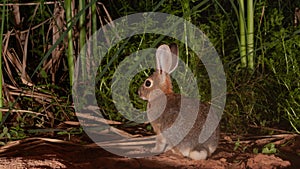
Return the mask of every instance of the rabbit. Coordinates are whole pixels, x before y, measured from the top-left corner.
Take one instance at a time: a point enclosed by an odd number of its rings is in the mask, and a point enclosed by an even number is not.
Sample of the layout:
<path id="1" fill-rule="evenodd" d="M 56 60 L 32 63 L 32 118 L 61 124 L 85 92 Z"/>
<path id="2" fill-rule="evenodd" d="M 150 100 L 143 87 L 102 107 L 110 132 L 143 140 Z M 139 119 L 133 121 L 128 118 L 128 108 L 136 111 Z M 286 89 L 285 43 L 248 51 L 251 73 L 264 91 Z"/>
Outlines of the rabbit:
<path id="1" fill-rule="evenodd" d="M 170 74 L 175 70 L 178 65 L 178 47 L 174 44 L 169 46 L 164 44 L 159 46 L 156 52 L 156 71 L 151 76 L 147 78 L 138 90 L 138 94 L 141 99 L 148 101 L 147 106 L 147 116 L 156 134 L 156 142 L 155 147 L 150 151 L 152 152 L 159 153 L 164 151 L 170 149 L 175 153 L 178 153 L 194 160 L 205 160 L 216 150 L 219 140 L 219 126 L 213 131 L 211 136 L 203 143 L 199 143 L 199 137 L 209 112 L 210 104 L 206 103 L 202 103 L 197 99 L 189 98 L 173 92 Z M 169 135 L 163 133 L 175 124 L 177 118 L 188 119 L 184 122 L 178 123 L 179 127 L 175 128 Z M 195 124 L 185 133 L 184 138 L 180 138 L 182 135 L 182 130 L 186 129 L 185 125 L 191 121 Z M 189 116 L 192 116 L 191 112 L 197 112 L 194 118 Z M 182 110 L 180 105 L 183 105 Z M 177 141 L 179 143 L 173 143 Z M 181 111 L 182 114 L 178 113 Z"/>

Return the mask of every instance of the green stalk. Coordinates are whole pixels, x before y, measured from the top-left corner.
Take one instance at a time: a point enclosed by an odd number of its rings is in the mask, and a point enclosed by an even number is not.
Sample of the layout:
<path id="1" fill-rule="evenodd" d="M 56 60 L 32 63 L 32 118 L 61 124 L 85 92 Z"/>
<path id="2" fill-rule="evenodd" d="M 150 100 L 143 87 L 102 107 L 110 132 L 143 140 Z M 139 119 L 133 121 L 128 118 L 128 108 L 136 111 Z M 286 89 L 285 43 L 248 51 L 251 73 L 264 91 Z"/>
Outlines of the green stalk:
<path id="1" fill-rule="evenodd" d="M 92 17 L 91 15 L 92 21 L 92 33 L 95 33 L 97 30 L 97 17 L 96 13 L 97 15 L 96 10 L 96 2 L 94 2 L 91 7 L 91 13 Z"/>
<path id="2" fill-rule="evenodd" d="M 72 34 L 72 30 L 71 28 L 68 32 L 68 43 L 67 56 L 69 71 L 70 86 L 72 87 L 74 71 L 74 67 L 73 50 L 73 41 Z M 71 6 L 72 0 L 65 0 L 66 17 L 67 23 L 67 27 L 71 27 L 72 25 L 72 8 Z"/>
<path id="3" fill-rule="evenodd" d="M 2 44 L 3 39 L 4 25 L 5 17 L 6 1 L 4 1 L 4 4 L 2 10 L 1 24 L 1 28 L 0 33 L 1 33 L 0 40 L 1 44 L 0 45 L 0 106 L 2 109 L 3 105 L 3 94 L 2 89 L 3 83 L 2 85 L 3 81 L 2 83 L 3 76 L 2 71 L 2 48 L 3 42 Z M 0 111 L 0 123 L 2 123 L 3 117 L 2 111 Z"/>
<path id="4" fill-rule="evenodd" d="M 241 63 L 241 67 L 245 68 L 247 65 L 247 60 L 246 56 L 247 52 L 246 47 L 246 43 L 245 26 L 245 22 L 244 11 L 245 13 L 244 4 L 244 0 L 239 0 L 239 19 L 240 35 L 240 51 Z"/>
<path id="5" fill-rule="evenodd" d="M 254 69 L 254 64 L 253 60 L 254 52 L 254 13 L 253 0 L 247 0 L 247 34 L 247 60 L 248 68 L 252 70 Z"/>
<path id="6" fill-rule="evenodd" d="M 83 11 L 79 18 L 79 27 L 80 31 L 79 38 L 80 54 L 81 64 L 82 70 L 86 70 L 86 60 L 85 56 L 86 54 L 86 50 L 82 47 L 84 46 L 86 41 L 85 42 L 86 36 L 86 29 L 85 25 L 86 21 L 86 16 L 85 11 Z M 80 0 L 79 3 L 79 11 L 85 10 L 85 0 Z M 82 71 L 83 75 L 84 77 L 85 75 L 83 74 L 87 71 Z"/>
<path id="7" fill-rule="evenodd" d="M 97 32 L 97 19 L 96 2 L 94 2 L 91 7 L 91 11 L 92 27 L 92 35 Z M 92 55 L 96 55 L 97 51 L 97 37 L 92 37 L 94 38 L 93 41 L 92 45 L 93 51 Z M 92 3 L 91 1 L 90 3 Z"/>
<path id="8" fill-rule="evenodd" d="M 184 0 L 182 1 L 181 2 L 183 15 L 184 19 L 188 22 L 192 21 L 191 20 L 191 12 L 189 2 L 190 4 L 189 0 Z M 189 43 L 188 45 L 188 39 L 186 39 L 191 30 L 188 30 L 187 25 L 186 27 L 186 22 L 184 24 L 184 35 L 183 39 L 185 43 L 185 46 L 186 56 L 188 56 L 189 52 L 188 47 Z M 188 58 L 189 60 L 189 57 L 186 57 L 186 62 L 189 63 Z M 195 70 L 194 67 L 191 69 Z M 191 62 L 194 63 L 196 62 Z M 194 66 L 193 64 L 192 66 Z"/>

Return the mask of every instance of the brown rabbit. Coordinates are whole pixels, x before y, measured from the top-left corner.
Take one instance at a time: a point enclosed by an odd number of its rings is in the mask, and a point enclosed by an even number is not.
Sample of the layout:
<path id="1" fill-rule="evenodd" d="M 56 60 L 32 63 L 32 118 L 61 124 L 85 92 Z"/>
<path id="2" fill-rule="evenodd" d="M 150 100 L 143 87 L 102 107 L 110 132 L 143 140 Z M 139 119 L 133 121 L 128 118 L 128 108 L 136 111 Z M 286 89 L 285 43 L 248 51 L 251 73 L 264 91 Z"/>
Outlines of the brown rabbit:
<path id="1" fill-rule="evenodd" d="M 156 138 L 156 146 L 150 151 L 158 153 L 170 149 L 174 152 L 195 160 L 200 160 L 205 159 L 211 155 L 216 150 L 219 139 L 219 127 L 215 127 L 211 126 L 212 130 L 211 134 L 203 143 L 199 143 L 199 137 L 206 120 L 209 111 L 210 105 L 206 103 L 200 103 L 198 99 L 187 98 L 173 92 L 171 79 L 169 74 L 175 70 L 178 64 L 178 49 L 176 45 L 162 45 L 157 49 L 156 56 L 156 71 L 148 78 L 145 81 L 139 89 L 138 93 L 141 98 L 148 101 L 147 108 L 147 115 L 153 128 L 157 135 Z"/>

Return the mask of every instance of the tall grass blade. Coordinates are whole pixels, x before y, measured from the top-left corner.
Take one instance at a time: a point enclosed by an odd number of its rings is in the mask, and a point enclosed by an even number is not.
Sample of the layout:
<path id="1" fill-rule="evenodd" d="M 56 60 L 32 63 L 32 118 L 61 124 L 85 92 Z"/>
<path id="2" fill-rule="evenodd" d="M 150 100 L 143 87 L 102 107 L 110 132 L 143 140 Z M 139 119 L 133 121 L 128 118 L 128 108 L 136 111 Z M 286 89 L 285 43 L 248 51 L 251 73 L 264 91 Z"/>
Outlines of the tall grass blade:
<path id="1" fill-rule="evenodd" d="M 254 66 L 254 60 L 253 62 L 254 52 L 254 7 L 253 0 L 247 0 L 247 34 L 247 67 L 251 70 L 253 70 Z"/>
<path id="2" fill-rule="evenodd" d="M 91 2 L 89 3 L 93 3 L 90 9 L 91 11 L 91 15 L 92 29 L 91 27 L 92 31 L 92 35 L 91 36 L 95 33 L 97 32 L 97 9 L 96 2 Z M 92 47 L 93 51 L 92 55 L 96 55 L 97 51 L 97 37 L 95 36 L 93 36 L 94 40 L 93 38 L 93 43 L 91 47 Z"/>
<path id="3" fill-rule="evenodd" d="M 79 38 L 80 54 L 81 55 L 80 60 L 81 58 L 81 64 L 82 70 L 86 70 L 86 59 L 85 57 L 86 51 L 84 47 L 86 40 L 86 25 L 85 27 L 86 19 L 85 9 L 86 3 L 85 5 L 85 0 L 80 0 L 79 3 L 79 11 L 82 11 L 83 9 L 83 13 L 80 15 L 79 20 L 79 27 L 80 31 Z M 83 75 L 83 77 L 85 77 L 84 72 L 86 71 L 82 71 Z"/>
<path id="4" fill-rule="evenodd" d="M 245 26 L 245 15 L 244 0 L 239 0 L 239 20 L 240 36 L 240 51 L 241 63 L 241 67 L 245 68 L 247 66 L 247 62 L 246 53 L 247 55 L 246 43 Z"/>
<path id="5" fill-rule="evenodd" d="M 92 25 L 92 34 L 96 32 L 97 30 L 97 14 L 96 7 L 96 3 L 94 2 L 91 7 L 91 11 Z"/>
<path id="6" fill-rule="evenodd" d="M 73 50 L 73 43 L 72 30 L 71 28 L 68 32 L 68 43 L 67 56 L 69 71 L 70 86 L 72 87 L 73 77 L 74 71 L 74 67 Z M 67 23 L 67 27 L 70 27 L 72 24 L 72 0 L 66 0 L 65 3 L 66 17 Z"/>

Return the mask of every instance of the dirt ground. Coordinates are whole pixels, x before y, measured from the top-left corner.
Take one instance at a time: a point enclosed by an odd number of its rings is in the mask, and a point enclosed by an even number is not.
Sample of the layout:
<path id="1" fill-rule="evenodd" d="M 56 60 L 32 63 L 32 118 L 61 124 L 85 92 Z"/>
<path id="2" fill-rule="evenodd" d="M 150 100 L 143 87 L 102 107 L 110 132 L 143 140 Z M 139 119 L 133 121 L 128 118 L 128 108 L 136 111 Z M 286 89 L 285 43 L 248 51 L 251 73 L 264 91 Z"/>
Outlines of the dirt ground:
<path id="1" fill-rule="evenodd" d="M 291 168 L 300 169 L 300 136 L 292 134 L 252 138 L 245 138 L 238 141 L 232 141 L 233 137 L 223 135 L 219 146 L 216 152 L 207 160 L 197 161 L 191 160 L 174 154 L 169 151 L 157 156 L 142 158 L 128 158 L 115 155 L 101 148 L 95 144 L 84 144 L 80 143 L 82 139 L 77 137 L 71 138 L 72 142 L 59 139 L 41 138 L 30 138 L 11 142 L 5 146 L 0 147 L 0 168 L 6 169 L 13 168 L 28 168 L 32 169 L 37 168 L 70 168 L 75 169 L 79 168 L 116 169 L 161 169 L 165 168 L 188 169 L 198 168 L 205 169 L 270 169 L 281 168 Z M 262 148 L 268 141 L 276 146 L 276 153 L 271 154 L 253 153 L 253 149 L 257 149 L 260 153 Z"/>

